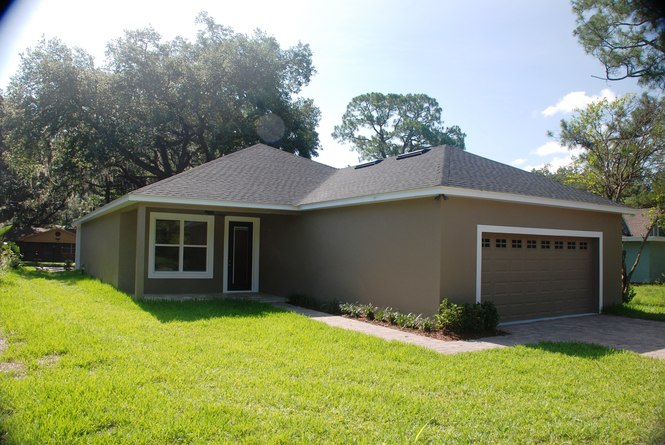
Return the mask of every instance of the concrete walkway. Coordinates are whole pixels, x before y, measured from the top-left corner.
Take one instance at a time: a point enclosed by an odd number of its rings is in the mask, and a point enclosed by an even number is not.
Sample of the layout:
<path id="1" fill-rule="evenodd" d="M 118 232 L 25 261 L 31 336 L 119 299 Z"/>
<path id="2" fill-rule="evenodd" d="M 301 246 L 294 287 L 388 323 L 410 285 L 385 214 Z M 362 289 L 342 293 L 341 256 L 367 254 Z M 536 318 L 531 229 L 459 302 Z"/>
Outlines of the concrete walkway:
<path id="1" fill-rule="evenodd" d="M 627 349 L 653 358 L 665 359 L 665 322 L 652 321 L 604 315 L 596 315 L 528 323 L 506 326 L 501 329 L 507 331 L 510 335 L 482 338 L 477 340 L 445 341 L 368 323 L 353 319 L 328 314 L 283 303 L 273 303 L 275 306 L 304 315 L 332 326 L 373 335 L 391 341 L 399 341 L 428 348 L 443 354 L 452 354 L 547 341 L 559 342 L 566 341 L 593 343 L 617 349 Z"/>

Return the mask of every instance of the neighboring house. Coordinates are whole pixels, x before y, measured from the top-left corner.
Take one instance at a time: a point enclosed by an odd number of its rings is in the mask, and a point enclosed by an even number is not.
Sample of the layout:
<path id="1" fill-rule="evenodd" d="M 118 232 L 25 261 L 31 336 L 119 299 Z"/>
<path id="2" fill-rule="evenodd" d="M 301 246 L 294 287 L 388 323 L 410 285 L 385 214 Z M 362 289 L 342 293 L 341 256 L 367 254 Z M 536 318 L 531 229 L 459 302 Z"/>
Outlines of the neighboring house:
<path id="1" fill-rule="evenodd" d="M 16 242 L 21 250 L 23 260 L 28 261 L 63 262 L 67 260 L 74 261 L 75 257 L 76 233 L 73 231 L 55 227 L 57 228 L 34 228 L 24 231 L 16 232 L 10 235 Z"/>
<path id="2" fill-rule="evenodd" d="M 187 294 L 257 292 L 284 296 L 302 294 L 321 300 L 361 301 L 422 314 L 436 313 L 442 297 L 458 303 L 493 300 L 504 321 L 531 319 L 599 312 L 604 305 L 620 303 L 621 237 L 622 213 L 632 210 L 537 175 L 454 148 L 443 146 L 339 170 L 268 146 L 258 144 L 134 191 L 78 220 L 79 268 L 139 298 L 149 294 Z"/>
<path id="3" fill-rule="evenodd" d="M 631 282 L 636 283 L 659 282 L 665 281 L 665 231 L 661 228 L 657 227 L 653 227 L 644 247 L 638 265 L 631 278 Z M 634 263 L 636 257 L 642 243 L 644 237 L 651 226 L 649 213 L 650 209 L 639 209 L 635 215 L 625 215 L 624 220 L 622 241 L 626 255 L 626 266 L 629 270 Z"/>

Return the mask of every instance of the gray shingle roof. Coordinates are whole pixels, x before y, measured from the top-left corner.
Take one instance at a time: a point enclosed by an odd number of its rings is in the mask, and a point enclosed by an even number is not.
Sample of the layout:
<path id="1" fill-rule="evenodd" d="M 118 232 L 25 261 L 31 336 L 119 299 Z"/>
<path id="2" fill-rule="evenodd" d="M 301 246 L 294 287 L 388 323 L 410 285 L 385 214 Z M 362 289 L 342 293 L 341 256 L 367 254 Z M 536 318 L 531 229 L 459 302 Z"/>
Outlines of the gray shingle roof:
<path id="1" fill-rule="evenodd" d="M 218 201 L 245 202 L 264 204 L 292 205 L 336 172 L 335 168 L 300 157 L 290 153 L 261 144 L 258 144 L 217 159 L 169 178 L 133 191 L 129 195 L 140 195 L 181 198 L 204 199 Z"/>
<path id="2" fill-rule="evenodd" d="M 375 165 L 359 169 L 350 168 L 336 169 L 262 144 L 258 144 L 137 190 L 130 194 L 166 197 L 202 199 L 265 204 L 300 205 L 379 194 L 443 186 L 490 192 L 498 192 L 603 205 L 617 205 L 608 200 L 526 171 L 493 161 L 456 148 L 444 146 L 434 148 L 420 155 L 403 159 L 389 158 Z"/>
<path id="3" fill-rule="evenodd" d="M 624 215 L 623 218 L 625 224 L 623 236 L 629 236 L 644 237 L 650 227 L 650 220 L 651 218 L 649 213 L 651 209 L 647 208 L 642 209 L 638 209 L 636 215 Z"/>

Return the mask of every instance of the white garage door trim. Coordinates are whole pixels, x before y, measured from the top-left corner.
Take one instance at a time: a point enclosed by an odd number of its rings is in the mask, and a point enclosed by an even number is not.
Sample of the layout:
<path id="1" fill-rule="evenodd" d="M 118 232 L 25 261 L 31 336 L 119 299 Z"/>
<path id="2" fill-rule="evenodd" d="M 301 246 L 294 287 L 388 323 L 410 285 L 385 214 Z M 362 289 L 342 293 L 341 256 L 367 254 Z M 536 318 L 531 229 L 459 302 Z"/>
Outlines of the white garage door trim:
<path id="1" fill-rule="evenodd" d="M 575 237 L 594 238 L 598 239 L 598 288 L 599 292 L 598 299 L 598 312 L 602 311 L 603 303 L 603 233 L 595 231 L 581 231 L 541 228 L 521 227 L 486 225 L 477 225 L 477 246 L 476 269 L 476 302 L 481 303 L 482 267 L 482 237 L 483 233 L 496 233 L 529 235 Z"/>

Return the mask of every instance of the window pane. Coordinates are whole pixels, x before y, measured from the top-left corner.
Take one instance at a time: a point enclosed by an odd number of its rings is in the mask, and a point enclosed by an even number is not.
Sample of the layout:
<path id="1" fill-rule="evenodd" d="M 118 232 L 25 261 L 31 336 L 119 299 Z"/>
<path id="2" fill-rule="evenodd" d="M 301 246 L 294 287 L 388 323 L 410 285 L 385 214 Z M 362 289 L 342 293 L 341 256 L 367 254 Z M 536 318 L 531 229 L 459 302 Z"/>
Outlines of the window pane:
<path id="1" fill-rule="evenodd" d="M 179 247 L 173 247 L 155 246 L 155 271 L 179 271 Z"/>
<path id="2" fill-rule="evenodd" d="M 183 254 L 183 271 L 206 271 L 206 265 L 207 249 L 204 247 L 185 247 Z"/>
<path id="3" fill-rule="evenodd" d="M 205 246 L 207 242 L 207 223 L 202 221 L 185 221 L 184 232 L 184 245 L 200 245 Z"/>
<path id="4" fill-rule="evenodd" d="M 180 240 L 180 234 L 179 229 L 180 222 L 171 220 L 156 220 L 156 236 L 155 240 L 156 244 L 179 244 Z"/>

